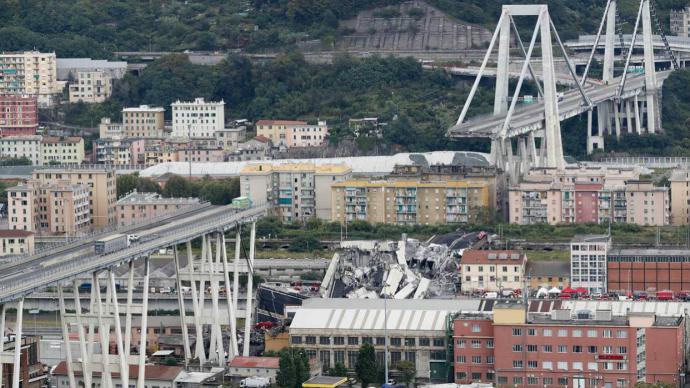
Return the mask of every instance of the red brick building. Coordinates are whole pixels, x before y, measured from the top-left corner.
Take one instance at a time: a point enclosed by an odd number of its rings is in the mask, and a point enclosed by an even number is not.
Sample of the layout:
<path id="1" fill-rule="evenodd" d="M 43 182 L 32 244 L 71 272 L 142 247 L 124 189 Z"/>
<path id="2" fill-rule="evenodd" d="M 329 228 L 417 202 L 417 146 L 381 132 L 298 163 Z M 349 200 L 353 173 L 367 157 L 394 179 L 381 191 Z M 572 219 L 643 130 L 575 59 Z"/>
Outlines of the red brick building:
<path id="1" fill-rule="evenodd" d="M 613 316 L 609 310 L 591 312 L 582 311 L 573 316 L 570 310 L 555 310 L 550 314 L 530 314 L 528 320 L 523 303 L 506 300 L 495 305 L 493 318 L 475 314 L 461 314 L 454 319 L 454 354 L 455 382 L 459 384 L 473 382 L 492 382 L 498 386 L 537 387 L 633 387 L 637 381 L 655 382 L 660 381 L 678 385 L 685 367 L 683 351 L 685 344 L 683 317 L 663 317 L 650 314 L 630 314 L 626 316 Z"/>
<path id="2" fill-rule="evenodd" d="M 22 388 L 40 388 L 46 385 L 48 376 L 43 370 L 43 365 L 40 361 L 39 354 L 39 342 L 40 338 L 36 336 L 25 336 L 20 338 L 21 344 L 20 369 L 19 381 Z M 11 387 L 13 378 L 13 364 L 9 363 L 4 363 L 2 370 L 2 379 L 4 387 Z M 11 336 L 6 340 L 10 341 L 4 344 L 4 350 L 6 354 L 14 354 L 16 336 Z"/>
<path id="3" fill-rule="evenodd" d="M 658 291 L 669 290 L 676 292 L 683 290 L 690 290 L 690 250 L 682 249 L 614 249 L 608 252 L 607 263 L 607 290 L 626 292 L 654 290 Z"/>
<path id="4" fill-rule="evenodd" d="M 19 95 L 0 95 L 0 136 L 10 136 L 35 135 L 38 127 L 38 109 L 37 98 L 33 96 Z"/>

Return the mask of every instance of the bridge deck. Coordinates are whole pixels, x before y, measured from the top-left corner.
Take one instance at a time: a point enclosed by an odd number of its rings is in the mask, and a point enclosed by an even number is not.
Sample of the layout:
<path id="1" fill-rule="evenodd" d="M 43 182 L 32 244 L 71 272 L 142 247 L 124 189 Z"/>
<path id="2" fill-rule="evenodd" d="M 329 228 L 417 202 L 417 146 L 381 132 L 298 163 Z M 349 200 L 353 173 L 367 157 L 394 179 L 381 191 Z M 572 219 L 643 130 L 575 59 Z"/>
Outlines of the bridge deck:
<path id="1" fill-rule="evenodd" d="M 115 266 L 139 257 L 144 257 L 160 249 L 188 241 L 204 234 L 233 228 L 239 224 L 250 222 L 262 216 L 268 210 L 265 204 L 245 210 L 239 211 L 229 206 L 213 208 L 201 213 L 195 213 L 162 225 L 154 224 L 138 233 L 142 241 L 123 250 L 103 255 L 97 255 L 93 249 L 93 241 L 88 241 L 67 250 L 45 255 L 23 262 L 0 266 L 0 303 L 12 301 L 56 283 L 69 280 L 90 272 Z"/>
<path id="2" fill-rule="evenodd" d="M 506 118 L 507 113 L 497 115 L 483 115 L 470 119 L 459 125 L 455 125 L 448 130 L 448 136 L 455 138 L 494 138 L 501 129 Z M 534 104 L 517 107 L 513 113 L 507 135 L 509 137 L 517 136 L 543 127 L 544 115 L 544 104 L 536 103 Z M 576 89 L 564 93 L 563 99 L 559 103 L 559 114 L 561 121 L 587 111 L 587 107 Z M 619 78 L 610 84 L 597 86 L 589 85 L 583 89 L 594 105 L 616 98 Z M 629 74 L 627 78 L 623 98 L 631 97 L 642 92 L 644 88 L 644 75 L 640 74 L 633 75 Z M 657 72 L 657 80 L 662 81 L 670 75 L 670 71 Z"/>

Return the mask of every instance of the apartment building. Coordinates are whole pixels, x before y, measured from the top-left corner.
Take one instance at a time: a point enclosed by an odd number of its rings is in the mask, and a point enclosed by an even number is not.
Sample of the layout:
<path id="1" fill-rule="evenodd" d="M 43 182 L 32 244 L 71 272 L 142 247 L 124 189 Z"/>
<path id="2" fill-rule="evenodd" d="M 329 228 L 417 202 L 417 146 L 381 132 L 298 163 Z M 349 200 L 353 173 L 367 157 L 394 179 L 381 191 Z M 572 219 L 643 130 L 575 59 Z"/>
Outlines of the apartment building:
<path id="1" fill-rule="evenodd" d="M 570 263 L 568 262 L 554 260 L 552 261 L 528 261 L 525 268 L 525 275 L 529 289 L 536 290 L 543 288 L 549 290 L 555 287 L 561 289 L 570 286 Z"/>
<path id="2" fill-rule="evenodd" d="M 677 387 L 684 375 L 684 316 L 662 316 L 651 313 L 629 313 L 624 316 L 613 315 L 611 310 L 581 311 L 553 310 L 549 313 L 528 313 L 525 305 L 519 301 L 504 300 L 495 302 L 492 316 L 473 313 L 461 313 L 454 316 L 452 324 L 455 382 L 460 385 L 474 382 L 491 383 L 497 386 L 542 387 L 633 387 L 638 382 L 664 382 Z"/>
<path id="3" fill-rule="evenodd" d="M 34 251 L 34 233 L 26 230 L 14 230 L 10 229 L 8 230 L 0 230 L 0 256 L 17 255 L 32 254 Z"/>
<path id="4" fill-rule="evenodd" d="M 127 62 L 121 61 L 95 60 L 88 58 L 57 58 L 57 73 L 58 79 L 67 81 L 71 79 L 76 79 L 78 72 L 88 72 L 99 71 L 104 72 L 112 79 L 122 79 L 127 73 Z"/>
<path id="5" fill-rule="evenodd" d="M 92 227 L 101 228 L 115 224 L 116 182 L 115 170 L 110 167 L 84 167 L 54 168 L 35 170 L 32 175 L 34 181 L 41 185 L 48 184 L 58 181 L 66 181 L 72 184 L 85 184 L 89 189 L 90 217 Z"/>
<path id="6" fill-rule="evenodd" d="M 88 231 L 91 227 L 91 209 L 89 201 L 90 191 L 88 186 L 84 184 L 73 184 L 64 182 L 41 186 L 37 188 L 41 193 L 39 199 L 45 198 L 47 202 L 39 202 L 36 210 L 38 231 L 46 231 L 54 235 L 63 235 L 74 236 Z"/>
<path id="7" fill-rule="evenodd" d="M 349 180 L 332 184 L 331 220 L 341 222 L 363 220 L 375 223 L 383 223 L 405 225 L 428 224 L 468 223 L 483 221 L 494 207 L 490 200 L 488 184 L 484 181 L 464 180 L 429 181 L 397 179 L 384 180 Z"/>
<path id="8" fill-rule="evenodd" d="M 102 164 L 121 165 L 142 164 L 144 160 L 146 140 L 138 138 L 126 139 L 109 139 L 97 139 L 93 141 L 94 162 Z"/>
<path id="9" fill-rule="evenodd" d="M 686 8 L 675 10 L 670 10 L 670 31 L 672 35 L 684 37 L 690 37 L 690 7 L 684 7 Z"/>
<path id="10" fill-rule="evenodd" d="M 0 137 L 0 159 L 17 158 L 26 158 L 30 160 L 33 165 L 39 165 L 43 164 L 43 161 L 41 153 L 41 147 L 42 137 L 39 135 L 27 135 L 23 136 L 14 136 Z"/>
<path id="11" fill-rule="evenodd" d="M 174 149 L 166 144 L 155 144 L 153 145 L 146 145 L 145 150 L 144 163 L 148 166 L 152 166 L 161 163 L 174 162 L 179 161 L 178 156 L 178 150 Z"/>
<path id="12" fill-rule="evenodd" d="M 108 99 L 112 93 L 112 79 L 109 73 L 101 70 L 91 70 L 89 71 L 76 71 L 76 80 L 68 85 L 70 103 L 82 102 L 89 103 L 101 103 Z"/>
<path id="13" fill-rule="evenodd" d="M 0 342 L 0 350 L 4 355 L 13 354 L 16 345 L 16 341 L 20 341 L 19 372 L 19 383 L 22 388 L 42 388 L 49 384 L 49 376 L 44 367 L 41 361 L 40 350 L 40 344 L 41 340 L 40 336 L 30 336 L 26 335 L 19 338 L 13 333 L 6 334 L 5 341 Z M 4 357 L 0 362 L 3 362 L 2 375 L 3 386 L 8 387 L 12 385 L 14 370 L 12 360 Z"/>
<path id="14" fill-rule="evenodd" d="M 338 363 L 354 371 L 360 346 L 367 342 L 374 347 L 378 364 L 382 365 L 385 358 L 385 337 L 388 336 L 388 363 L 392 370 L 401 360 L 410 361 L 415 365 L 417 381 L 447 382 L 449 372 L 447 354 L 447 324 L 449 315 L 454 314 L 459 311 L 472 311 L 477 308 L 476 302 L 471 300 L 428 299 L 424 300 L 404 299 L 334 299 L 312 298 L 303 301 L 302 305 L 296 312 L 289 329 L 290 346 L 304 349 L 310 359 L 318 361 L 324 371 Z M 388 319 L 383 319 L 386 312 Z"/>
<path id="15" fill-rule="evenodd" d="M 99 139 L 122 139 L 124 136 L 123 126 L 122 123 L 113 123 L 110 118 L 105 118 L 101 118 L 99 125 Z"/>
<path id="16" fill-rule="evenodd" d="M 38 127 L 38 100 L 36 96 L 19 94 L 5 95 L 0 94 L 0 136 L 28 136 L 35 135 Z"/>
<path id="17" fill-rule="evenodd" d="M 562 171 L 544 169 L 532 171 L 522 182 L 509 188 L 508 202 L 510 223 L 523 225 L 540 223 L 557 224 L 590 223 L 631 223 L 641 225 L 661 226 L 670 223 L 670 204 L 668 187 L 655 187 L 652 182 L 639 180 L 639 172 L 633 169 L 599 169 L 579 168 Z"/>
<path id="18" fill-rule="evenodd" d="M 138 107 L 124 108 L 122 111 L 122 124 L 125 137 L 154 138 L 163 138 L 165 125 L 164 118 L 165 109 L 161 107 L 153 107 L 146 105 L 141 105 Z"/>
<path id="19" fill-rule="evenodd" d="M 208 102 L 201 98 L 197 98 L 191 102 L 185 102 L 177 101 L 171 104 L 172 112 L 172 137 L 187 138 L 213 138 L 215 135 L 215 131 L 223 130 L 225 126 L 224 101 L 214 102 L 210 101 Z"/>
<path id="20" fill-rule="evenodd" d="M 268 138 L 261 136 L 256 136 L 255 138 L 239 144 L 234 150 L 227 152 L 226 157 L 227 161 L 241 161 L 264 160 L 271 159 L 271 153 L 272 147 L 271 142 Z"/>
<path id="21" fill-rule="evenodd" d="M 496 291 L 520 289 L 524 288 L 525 266 L 527 262 L 527 258 L 525 254 L 519 251 L 505 250 L 467 250 L 461 255 L 459 272 L 461 283 L 461 291 L 468 293 L 479 290 L 488 291 Z"/>
<path id="22" fill-rule="evenodd" d="M 200 148 L 188 149 L 177 149 L 177 160 L 183 162 L 223 162 L 225 159 L 225 153 L 223 149 L 215 147 L 210 147 L 206 148 L 198 147 Z"/>
<path id="23" fill-rule="evenodd" d="M 336 184 L 349 178 L 351 173 L 351 168 L 345 164 L 318 165 L 311 163 L 290 163 L 275 165 L 268 163 L 252 163 L 246 165 L 240 173 L 240 183 L 241 195 L 249 197 L 253 203 L 258 204 L 266 203 L 271 204 L 273 213 L 285 222 L 302 221 L 313 218 L 328 219 L 331 214 L 331 185 Z"/>
<path id="24" fill-rule="evenodd" d="M 677 169 L 672 171 L 669 180 L 670 184 L 671 210 L 670 224 L 674 225 L 686 225 L 690 224 L 690 169 Z"/>
<path id="25" fill-rule="evenodd" d="M 37 97 L 37 101 L 40 106 L 49 106 L 55 103 L 57 97 L 64 87 L 64 83 L 57 80 L 56 53 L 41 53 L 37 51 L 26 51 L 24 52 L 6 52 L 0 53 L 0 95 L 32 95 Z"/>
<path id="26" fill-rule="evenodd" d="M 323 144 L 328 135 L 328 127 L 326 121 L 320 121 L 315 125 L 311 125 L 304 121 L 280 120 L 258 120 L 255 125 L 257 136 L 263 136 L 271 140 L 274 145 L 288 147 L 286 148 L 317 146 Z"/>
<path id="27" fill-rule="evenodd" d="M 136 224 L 166 214 L 173 213 L 181 209 L 197 205 L 201 202 L 198 198 L 163 198 L 160 194 L 154 193 L 143 193 L 135 191 L 127 194 L 118 200 L 116 204 L 116 217 L 118 226 L 127 226 Z"/>
<path id="28" fill-rule="evenodd" d="M 225 128 L 218 130 L 214 131 L 214 136 L 219 146 L 226 150 L 232 150 L 237 148 L 241 142 L 244 142 L 246 137 L 246 126 L 240 126 L 233 128 Z"/>
<path id="29" fill-rule="evenodd" d="M 33 186 L 28 184 L 21 184 L 7 189 L 8 225 L 8 229 L 15 230 L 32 231 L 36 230 L 35 221 L 35 209 L 34 201 L 35 199 Z"/>
<path id="30" fill-rule="evenodd" d="M 84 141 L 82 137 L 56 137 L 48 136 L 42 138 L 41 145 L 41 156 L 43 165 L 60 164 L 80 164 L 85 160 Z"/>
<path id="31" fill-rule="evenodd" d="M 571 271 L 570 276 L 571 288 L 577 288 L 582 287 L 588 290 L 589 294 L 596 293 L 607 293 L 607 254 L 611 247 L 611 237 L 607 235 L 575 235 L 571 241 L 570 246 L 570 261 Z"/>

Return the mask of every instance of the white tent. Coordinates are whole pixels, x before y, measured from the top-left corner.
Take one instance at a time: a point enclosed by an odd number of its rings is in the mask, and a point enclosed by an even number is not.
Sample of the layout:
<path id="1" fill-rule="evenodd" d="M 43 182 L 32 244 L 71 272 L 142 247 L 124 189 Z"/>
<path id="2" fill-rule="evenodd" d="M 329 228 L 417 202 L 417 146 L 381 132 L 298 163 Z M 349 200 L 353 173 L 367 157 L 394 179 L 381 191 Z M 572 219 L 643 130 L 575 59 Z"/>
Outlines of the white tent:
<path id="1" fill-rule="evenodd" d="M 554 287 L 549 290 L 548 291 L 549 294 L 560 294 L 561 292 L 561 290 L 556 287 Z"/>
<path id="2" fill-rule="evenodd" d="M 549 292 L 546 288 L 542 287 L 537 291 L 536 296 L 537 298 L 541 298 L 547 296 Z"/>

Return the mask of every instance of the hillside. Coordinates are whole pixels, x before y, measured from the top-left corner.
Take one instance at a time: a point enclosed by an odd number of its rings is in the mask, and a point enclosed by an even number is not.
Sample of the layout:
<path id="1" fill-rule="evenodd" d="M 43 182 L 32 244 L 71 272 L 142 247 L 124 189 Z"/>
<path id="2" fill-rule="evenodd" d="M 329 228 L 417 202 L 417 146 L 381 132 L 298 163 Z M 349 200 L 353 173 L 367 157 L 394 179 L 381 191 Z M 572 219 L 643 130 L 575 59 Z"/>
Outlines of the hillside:
<path id="1" fill-rule="evenodd" d="M 343 22 L 356 18 L 359 12 L 387 6 L 399 9 L 400 0 L 102 0 L 96 2 L 88 0 L 35 0 L 29 1 L 5 0 L 0 7 L 0 50 L 7 51 L 34 48 L 44 51 L 54 51 L 61 57 L 89 56 L 96 58 L 109 58 L 114 51 L 147 50 L 164 51 L 245 49 L 251 51 L 288 49 L 299 41 L 318 40 L 330 47 L 341 37 L 351 36 L 353 29 Z M 606 2 L 599 0 L 548 0 L 551 14 L 563 39 L 575 38 L 580 33 L 595 32 Z M 538 0 L 428 0 L 429 5 L 459 21 L 482 26 L 493 30 L 503 3 L 543 3 Z M 664 27 L 668 27 L 668 10 L 687 5 L 685 0 L 658 0 L 658 13 Z M 622 16 L 628 20 L 634 20 L 637 5 L 635 1 L 622 2 Z M 408 40 L 416 41 L 415 30 L 419 27 L 411 27 L 408 23 L 394 28 L 408 28 Z M 391 17 L 390 11 L 379 11 L 379 16 Z M 446 47 L 451 40 L 445 38 L 441 40 Z M 412 19 L 421 16 L 413 11 Z M 376 37 L 379 29 L 375 25 L 376 33 L 369 34 Z M 445 27 L 437 31 L 446 35 Z M 479 42 L 484 39 L 484 33 L 480 33 Z M 416 46 L 426 48 L 427 44 L 423 43 Z M 348 38 L 342 40 L 347 46 Z M 422 5 L 413 8 L 427 8 Z M 632 22 L 623 26 L 629 28 Z"/>

